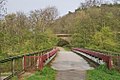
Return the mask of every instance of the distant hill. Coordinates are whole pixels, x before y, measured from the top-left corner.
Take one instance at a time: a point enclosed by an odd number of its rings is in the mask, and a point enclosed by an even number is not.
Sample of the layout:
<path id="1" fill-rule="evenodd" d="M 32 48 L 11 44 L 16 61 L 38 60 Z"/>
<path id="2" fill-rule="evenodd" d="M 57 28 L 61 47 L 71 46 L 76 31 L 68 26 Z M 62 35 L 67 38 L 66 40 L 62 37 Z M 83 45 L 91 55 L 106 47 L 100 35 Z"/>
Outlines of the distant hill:
<path id="1" fill-rule="evenodd" d="M 74 31 L 77 25 L 78 26 L 83 26 L 83 25 L 87 27 L 95 27 L 99 29 L 101 28 L 99 27 L 108 26 L 113 30 L 116 32 L 117 30 L 117 32 L 120 31 L 120 26 L 119 28 L 120 22 L 120 4 L 110 5 L 104 4 L 102 5 L 100 6 L 102 7 L 94 6 L 93 6 L 89 8 L 83 9 L 79 8 L 74 11 L 76 12 L 70 12 L 69 10 L 68 14 L 64 16 L 59 18 L 60 19 L 57 19 L 53 27 L 52 27 L 55 33 L 69 33 L 74 32 Z"/>
<path id="2" fill-rule="evenodd" d="M 73 46 L 80 47 L 84 47 L 96 49 L 102 49 L 111 51 L 120 52 L 120 33 L 119 35 L 120 29 L 120 4 L 115 4 L 113 5 L 109 4 L 104 4 L 99 7 L 100 6 L 93 6 L 85 8 L 79 8 L 74 11 L 76 12 L 70 12 L 66 15 L 56 20 L 52 28 L 52 29 L 54 32 L 55 33 L 68 33 L 73 34 L 71 41 L 71 43 Z"/>

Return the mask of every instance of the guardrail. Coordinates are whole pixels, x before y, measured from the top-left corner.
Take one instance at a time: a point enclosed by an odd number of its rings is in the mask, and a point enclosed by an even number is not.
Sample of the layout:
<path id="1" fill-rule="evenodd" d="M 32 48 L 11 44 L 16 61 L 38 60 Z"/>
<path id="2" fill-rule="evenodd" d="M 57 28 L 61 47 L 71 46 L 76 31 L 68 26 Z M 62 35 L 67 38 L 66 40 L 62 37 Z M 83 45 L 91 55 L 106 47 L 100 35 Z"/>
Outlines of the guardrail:
<path id="1" fill-rule="evenodd" d="M 120 53 L 119 52 L 115 52 L 103 50 L 97 49 L 87 49 L 90 50 L 98 52 L 103 53 L 106 55 L 108 55 L 112 57 L 113 67 L 117 69 L 117 71 L 118 69 L 120 73 Z"/>
<path id="2" fill-rule="evenodd" d="M 107 65 L 109 69 L 111 69 L 113 64 L 112 61 L 112 57 L 101 53 L 99 52 L 95 52 L 90 50 L 79 48 L 75 48 L 71 49 L 74 51 L 78 51 L 88 55 L 99 59 L 99 60 L 103 60 L 103 63 L 104 61 Z"/>
<path id="3" fill-rule="evenodd" d="M 14 75 L 19 75 L 23 72 L 28 68 L 35 66 L 36 66 L 36 65 L 37 58 L 34 57 L 39 56 L 42 57 L 41 59 L 43 62 L 38 65 L 40 66 L 48 61 L 46 60 L 48 59 L 54 55 L 55 55 L 55 53 L 59 50 L 57 49 L 48 49 L 46 50 L 45 50 L 38 52 L 31 53 L 17 56 L 8 58 L 3 60 L 0 60 L 0 80 L 7 80 L 11 79 Z M 34 59 L 30 58 L 30 55 L 32 57 L 33 55 L 34 58 L 33 58 Z M 42 65 L 41 69 L 43 67 Z M 46 53 L 48 54 L 45 54 Z"/>
<path id="4" fill-rule="evenodd" d="M 88 50 L 90 50 L 98 52 L 103 53 L 107 55 L 114 56 L 120 56 L 120 53 L 118 52 L 109 51 L 105 50 L 97 49 L 89 49 L 85 48 Z"/>
<path id="5" fill-rule="evenodd" d="M 36 68 L 40 70 L 42 70 L 44 65 L 45 65 L 50 62 L 51 58 L 52 57 L 56 54 L 59 49 L 55 49 L 51 50 L 52 51 L 45 53 L 47 54 L 41 54 L 30 56 L 24 56 L 24 70 L 27 70 L 29 67 L 30 66 L 34 68 Z"/>

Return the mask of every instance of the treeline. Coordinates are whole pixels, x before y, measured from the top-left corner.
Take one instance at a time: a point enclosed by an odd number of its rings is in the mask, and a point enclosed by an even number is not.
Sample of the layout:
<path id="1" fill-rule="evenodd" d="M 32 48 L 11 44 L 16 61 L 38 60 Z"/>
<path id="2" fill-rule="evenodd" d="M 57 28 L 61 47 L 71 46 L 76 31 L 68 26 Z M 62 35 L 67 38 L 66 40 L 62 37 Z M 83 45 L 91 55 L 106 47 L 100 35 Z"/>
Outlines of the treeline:
<path id="1" fill-rule="evenodd" d="M 54 20 L 57 18 L 58 14 L 58 12 L 56 8 L 54 7 L 48 7 L 43 9 L 31 11 L 28 16 L 26 14 L 22 12 L 18 12 L 6 15 L 5 17 L 0 20 L 0 57 L 2 57 L 12 55 L 16 55 L 26 53 L 37 51 L 44 49 L 50 48 L 56 45 L 57 43 L 57 38 L 50 29 L 50 28 L 53 24 Z"/>
<path id="2" fill-rule="evenodd" d="M 96 5 L 92 5 L 90 4 L 89 6 L 85 4 L 84 6 L 80 7 L 74 12 L 69 12 L 68 14 L 63 17 L 56 20 L 56 24 L 55 24 L 54 28 L 53 28 L 56 33 L 66 33 L 73 34 L 71 41 L 71 45 L 77 47 L 89 48 L 96 49 L 106 50 L 111 51 L 120 52 L 120 4 L 101 4 L 101 6 Z"/>

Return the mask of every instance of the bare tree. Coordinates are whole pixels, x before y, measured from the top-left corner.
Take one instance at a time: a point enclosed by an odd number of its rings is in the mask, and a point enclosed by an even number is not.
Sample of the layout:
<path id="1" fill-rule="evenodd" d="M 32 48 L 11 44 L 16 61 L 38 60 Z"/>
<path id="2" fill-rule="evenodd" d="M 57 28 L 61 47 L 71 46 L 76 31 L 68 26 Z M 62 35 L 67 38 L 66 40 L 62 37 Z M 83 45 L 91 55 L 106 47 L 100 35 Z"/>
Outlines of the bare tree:
<path id="1" fill-rule="evenodd" d="M 120 0 L 113 0 L 114 4 L 116 4 L 120 3 Z"/>
<path id="2" fill-rule="evenodd" d="M 85 0 L 85 2 L 80 4 L 82 9 L 88 8 L 94 6 L 100 6 L 102 4 L 102 0 Z"/>
<path id="3" fill-rule="evenodd" d="M 39 31 L 44 32 L 46 29 L 46 27 L 50 26 L 51 23 L 56 19 L 58 15 L 58 11 L 57 11 L 56 7 L 48 7 L 43 9 L 32 11 L 31 12 L 29 18 L 31 23 L 33 24 L 31 25 L 33 29 L 41 30 Z M 35 27 L 36 27 L 37 28 L 35 28 Z"/>
<path id="4" fill-rule="evenodd" d="M 0 19 L 4 17 L 3 16 L 7 13 L 7 8 L 5 8 L 6 2 L 8 1 L 4 0 L 0 0 Z"/>

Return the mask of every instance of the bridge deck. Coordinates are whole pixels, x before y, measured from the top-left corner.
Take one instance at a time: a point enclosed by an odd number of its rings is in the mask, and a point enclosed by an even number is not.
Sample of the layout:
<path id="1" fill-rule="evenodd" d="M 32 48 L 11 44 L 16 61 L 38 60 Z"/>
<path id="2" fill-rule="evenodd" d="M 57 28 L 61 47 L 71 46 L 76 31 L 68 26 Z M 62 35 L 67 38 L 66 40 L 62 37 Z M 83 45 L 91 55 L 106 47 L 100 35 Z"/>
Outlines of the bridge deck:
<path id="1" fill-rule="evenodd" d="M 60 51 L 57 55 L 55 59 L 52 63 L 53 64 L 51 64 L 53 69 L 57 70 L 57 75 L 56 80 L 85 80 L 86 73 L 86 69 L 87 70 L 93 69 L 93 67 L 89 67 L 91 66 L 86 62 L 88 61 L 85 60 L 80 56 L 70 51 L 64 51 L 64 49 L 61 50 L 63 51 Z"/>
<path id="2" fill-rule="evenodd" d="M 59 37 L 71 37 L 73 35 L 71 34 L 56 34 L 58 38 Z"/>

